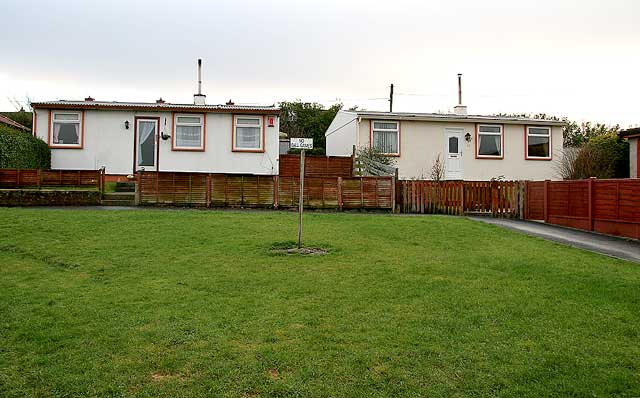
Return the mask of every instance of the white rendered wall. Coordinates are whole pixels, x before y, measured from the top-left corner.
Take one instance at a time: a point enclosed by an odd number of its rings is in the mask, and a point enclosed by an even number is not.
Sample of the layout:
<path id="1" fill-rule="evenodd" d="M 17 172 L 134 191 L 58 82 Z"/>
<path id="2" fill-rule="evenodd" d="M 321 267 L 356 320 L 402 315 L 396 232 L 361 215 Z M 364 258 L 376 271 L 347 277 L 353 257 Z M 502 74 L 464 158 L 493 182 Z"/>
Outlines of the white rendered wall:
<path id="1" fill-rule="evenodd" d="M 97 169 L 105 165 L 107 174 L 129 174 L 133 172 L 134 135 L 134 117 L 160 117 L 160 131 L 171 136 L 172 116 L 171 112 L 147 112 L 96 110 L 85 110 L 84 145 L 83 149 L 66 149 L 52 148 L 52 169 Z M 265 153 L 255 153 L 233 152 L 231 144 L 232 130 L 232 114 L 206 113 L 206 144 L 204 152 L 182 151 L 171 150 L 171 139 L 159 141 L 159 152 L 158 165 L 160 171 L 177 171 L 264 174 L 278 174 L 279 126 L 279 118 L 275 117 L 275 127 L 265 126 Z M 36 109 L 36 135 L 46 141 L 48 134 L 49 110 Z M 124 120 L 129 120 L 130 128 L 125 130 Z"/>
<path id="2" fill-rule="evenodd" d="M 357 115 L 354 113 L 346 111 L 339 111 L 325 133 L 326 139 L 326 156 L 351 156 L 354 144 L 357 146 Z"/>
<path id="3" fill-rule="evenodd" d="M 562 155 L 562 127 L 552 127 L 552 160 L 525 160 L 524 125 L 504 125 L 504 159 L 475 159 L 475 123 L 461 123 L 421 121 L 400 121 L 400 127 L 401 135 L 400 156 L 395 158 L 399 169 L 399 177 L 407 179 L 427 179 L 434 161 L 439 154 L 443 158 L 445 149 L 444 144 L 444 134 L 446 128 L 454 128 L 463 129 L 462 166 L 463 180 L 489 180 L 496 177 L 503 176 L 509 180 L 527 179 L 532 180 L 559 179 L 556 165 Z M 359 125 L 359 139 L 360 145 L 370 145 L 370 120 L 362 119 Z M 473 139 L 468 143 L 463 139 L 466 133 L 470 134 Z"/>

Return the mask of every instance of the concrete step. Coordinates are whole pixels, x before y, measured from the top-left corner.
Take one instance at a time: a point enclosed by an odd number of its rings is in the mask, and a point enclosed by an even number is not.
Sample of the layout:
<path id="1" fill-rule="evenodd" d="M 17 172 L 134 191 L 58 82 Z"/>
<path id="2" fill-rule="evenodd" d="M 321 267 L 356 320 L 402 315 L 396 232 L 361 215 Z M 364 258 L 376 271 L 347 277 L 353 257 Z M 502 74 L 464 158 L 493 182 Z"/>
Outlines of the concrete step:
<path id="1" fill-rule="evenodd" d="M 118 192 L 135 192 L 135 183 L 131 182 L 117 182 L 115 186 L 115 191 Z"/>
<path id="2" fill-rule="evenodd" d="M 135 201 L 133 200 L 118 200 L 104 199 L 100 202 L 102 206 L 127 206 L 125 207 L 135 206 Z"/>
<path id="3" fill-rule="evenodd" d="M 107 193 L 103 193 L 103 199 L 110 200 L 135 200 L 135 193 L 133 192 L 111 192 Z"/>

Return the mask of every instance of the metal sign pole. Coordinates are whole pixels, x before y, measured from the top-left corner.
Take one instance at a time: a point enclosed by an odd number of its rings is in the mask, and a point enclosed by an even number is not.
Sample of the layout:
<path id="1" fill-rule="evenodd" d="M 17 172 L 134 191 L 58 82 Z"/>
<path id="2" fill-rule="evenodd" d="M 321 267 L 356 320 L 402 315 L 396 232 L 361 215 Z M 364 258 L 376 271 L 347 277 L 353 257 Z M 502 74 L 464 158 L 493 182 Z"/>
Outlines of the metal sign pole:
<path id="1" fill-rule="evenodd" d="M 300 182 L 299 205 L 299 215 L 298 238 L 298 249 L 301 249 L 302 245 L 302 217 L 303 213 L 304 193 L 304 177 L 305 171 L 304 173 L 305 163 L 305 150 L 301 148 L 300 159 Z"/>

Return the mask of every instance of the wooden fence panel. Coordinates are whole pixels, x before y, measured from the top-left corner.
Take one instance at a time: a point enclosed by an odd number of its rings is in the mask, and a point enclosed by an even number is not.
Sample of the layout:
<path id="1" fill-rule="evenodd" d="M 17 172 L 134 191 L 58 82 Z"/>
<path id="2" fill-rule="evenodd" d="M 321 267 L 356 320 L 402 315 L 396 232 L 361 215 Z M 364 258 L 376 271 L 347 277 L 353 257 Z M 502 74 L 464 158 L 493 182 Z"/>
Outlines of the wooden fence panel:
<path id="1" fill-rule="evenodd" d="M 305 177 L 352 177 L 353 160 L 352 157 L 318 156 L 311 156 L 307 155 L 305 158 Z M 300 155 L 280 155 L 279 162 L 279 175 L 282 177 L 299 177 Z"/>
<path id="2" fill-rule="evenodd" d="M 475 213 L 491 214 L 497 217 L 518 217 L 519 213 L 522 187 L 518 181 L 447 181 L 439 182 L 420 180 L 407 180 L 399 182 L 400 195 L 402 202 L 400 206 L 401 210 L 406 213 L 418 213 L 458 215 L 466 212 Z"/>
<path id="3" fill-rule="evenodd" d="M 186 206 L 247 207 L 274 207 L 277 199 L 279 208 L 298 207 L 299 185 L 299 177 L 192 173 L 164 172 L 141 172 L 139 178 L 139 196 L 141 204 L 152 204 Z M 304 205 L 311 208 L 328 208 L 339 209 L 344 203 L 344 208 L 370 208 L 391 209 L 394 203 L 393 192 L 393 177 L 363 177 L 351 178 L 317 177 L 305 177 Z"/>
<path id="4" fill-rule="evenodd" d="M 28 169 L 24 170 L 16 169 L 0 169 L 0 187 L 5 188 L 40 187 L 54 187 L 58 186 L 79 187 L 92 187 L 101 188 L 101 170 L 48 170 Z"/>
<path id="5" fill-rule="evenodd" d="M 605 180 L 590 179 L 584 180 L 533 182 L 527 182 L 526 219 L 543 219 L 552 224 L 609 234 L 640 239 L 640 183 L 639 179 L 611 179 Z"/>

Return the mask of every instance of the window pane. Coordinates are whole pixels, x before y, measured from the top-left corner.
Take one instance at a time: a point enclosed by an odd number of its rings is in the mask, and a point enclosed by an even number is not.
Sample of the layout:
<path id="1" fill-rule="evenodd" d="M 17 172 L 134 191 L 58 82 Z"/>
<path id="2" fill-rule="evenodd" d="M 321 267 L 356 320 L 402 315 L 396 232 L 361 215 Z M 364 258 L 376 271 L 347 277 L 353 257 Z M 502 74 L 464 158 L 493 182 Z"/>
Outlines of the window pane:
<path id="1" fill-rule="evenodd" d="M 201 123 L 201 121 L 200 117 L 194 117 L 178 116 L 177 119 L 177 123 L 184 123 L 197 124 Z"/>
<path id="2" fill-rule="evenodd" d="M 79 144 L 79 123 L 59 123 L 55 122 L 53 128 L 53 144 Z"/>
<path id="3" fill-rule="evenodd" d="M 549 135 L 549 129 L 547 128 L 529 128 L 529 134 L 534 134 Z"/>
<path id="4" fill-rule="evenodd" d="M 528 157 L 549 157 L 550 152 L 549 151 L 549 145 L 550 137 L 530 136 L 528 138 Z"/>
<path id="5" fill-rule="evenodd" d="M 260 149 L 260 127 L 236 127 L 236 137 L 235 146 L 236 148 L 253 149 Z"/>
<path id="6" fill-rule="evenodd" d="M 501 135 L 484 135 L 480 134 L 478 137 L 479 141 L 478 150 L 478 155 L 491 156 L 501 156 Z"/>
<path id="7" fill-rule="evenodd" d="M 458 148 L 458 137 L 452 136 L 450 137 L 449 138 L 449 153 L 459 153 Z"/>
<path id="8" fill-rule="evenodd" d="M 374 124 L 373 128 L 376 129 L 387 129 L 396 130 L 397 128 L 397 123 L 393 122 L 374 122 Z"/>
<path id="9" fill-rule="evenodd" d="M 499 126 L 492 126 L 482 125 L 480 126 L 479 127 L 479 132 L 494 133 L 500 133 L 501 131 L 501 127 Z"/>
<path id="10" fill-rule="evenodd" d="M 201 148 L 201 126 L 176 126 L 176 146 L 181 147 L 190 147 Z"/>
<path id="11" fill-rule="evenodd" d="M 54 120 L 65 121 L 65 120 L 74 121 L 78 121 L 79 119 L 79 114 L 75 113 L 55 113 L 54 116 Z"/>
<path id="12" fill-rule="evenodd" d="M 237 120 L 237 124 L 240 125 L 250 125 L 259 126 L 260 124 L 260 119 L 258 118 L 238 118 Z"/>
<path id="13" fill-rule="evenodd" d="M 397 142 L 397 132 L 377 131 L 373 131 L 373 137 L 374 141 L 373 143 L 374 149 L 375 149 L 383 153 L 388 153 L 393 154 L 398 153 Z"/>

